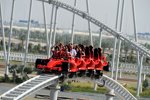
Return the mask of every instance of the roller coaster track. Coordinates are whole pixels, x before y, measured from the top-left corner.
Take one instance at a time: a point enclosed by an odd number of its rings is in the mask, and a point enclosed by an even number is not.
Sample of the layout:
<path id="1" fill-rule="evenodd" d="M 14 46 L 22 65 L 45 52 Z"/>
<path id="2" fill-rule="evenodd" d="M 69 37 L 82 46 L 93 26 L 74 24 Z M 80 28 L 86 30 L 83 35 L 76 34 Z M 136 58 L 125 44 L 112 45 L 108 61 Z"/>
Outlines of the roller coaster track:
<path id="1" fill-rule="evenodd" d="M 30 79 L 19 85 L 13 88 L 0 96 L 0 100 L 18 100 L 22 99 L 27 96 L 43 88 L 53 84 L 57 84 L 55 83 L 58 82 L 58 78 L 61 76 L 47 75 L 39 75 L 35 77 Z"/>
<path id="2" fill-rule="evenodd" d="M 114 89 L 115 93 L 116 93 L 122 97 L 123 97 L 124 100 L 137 100 L 130 92 L 119 83 L 111 78 L 107 77 L 109 76 L 103 75 L 100 79 L 96 81 L 98 84 L 103 84 L 104 81 L 105 83 L 105 87 L 106 87 L 110 89 Z"/>
<path id="3" fill-rule="evenodd" d="M 102 28 L 104 30 L 111 34 L 119 39 L 124 41 L 131 45 L 134 49 L 140 52 L 140 54 L 142 54 L 146 56 L 150 57 L 150 50 L 138 43 L 131 39 L 126 35 L 121 33 L 122 32 L 117 32 L 114 30 L 110 28 L 104 24 L 92 17 L 88 14 L 87 13 L 80 10 L 67 4 L 61 2 L 57 0 L 44 0 L 45 1 L 44 2 L 55 5 L 58 7 L 64 8 L 65 9 L 73 13 L 74 13 L 79 16 L 89 21 L 97 26 Z M 37 0 L 39 1 L 43 1 L 43 0 Z"/>
<path id="4" fill-rule="evenodd" d="M 43 88 L 56 83 L 57 81 L 58 83 L 58 80 L 59 76 L 45 75 L 41 75 L 37 76 L 28 80 L 21 84 L 13 88 L 0 96 L 0 99 L 3 100 L 18 100 L 22 99 L 27 96 L 30 95 L 35 92 Z M 109 89 L 114 89 L 115 93 L 116 93 L 122 97 L 123 99 L 128 100 L 137 100 L 128 90 L 121 85 L 121 84 L 105 75 L 104 75 L 98 80 L 95 81 L 99 84 L 101 84 L 106 83 L 103 85 Z"/>

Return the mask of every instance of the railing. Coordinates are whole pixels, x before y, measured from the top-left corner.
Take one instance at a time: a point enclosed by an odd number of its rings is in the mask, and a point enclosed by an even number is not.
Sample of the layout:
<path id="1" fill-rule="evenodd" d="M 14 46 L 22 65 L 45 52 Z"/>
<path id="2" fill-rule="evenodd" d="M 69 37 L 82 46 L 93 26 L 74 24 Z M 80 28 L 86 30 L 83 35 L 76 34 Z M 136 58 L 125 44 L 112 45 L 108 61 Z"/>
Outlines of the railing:
<path id="1" fill-rule="evenodd" d="M 19 61 L 23 61 L 24 59 L 24 53 L 20 53 L 12 52 L 10 54 L 10 60 Z M 46 60 L 47 56 L 45 55 L 38 55 L 32 54 L 28 54 L 26 59 L 28 63 L 29 62 L 36 62 L 34 61 L 38 58 L 44 59 L 45 58 Z M 2 51 L 0 51 L 0 59 L 4 59 L 4 52 Z"/>
<path id="2" fill-rule="evenodd" d="M 133 73 L 137 73 L 138 72 L 138 68 L 137 65 L 133 64 L 123 63 L 121 63 L 119 69 L 120 70 L 123 72 Z M 142 73 L 148 75 L 150 75 L 150 66 L 143 66 Z"/>

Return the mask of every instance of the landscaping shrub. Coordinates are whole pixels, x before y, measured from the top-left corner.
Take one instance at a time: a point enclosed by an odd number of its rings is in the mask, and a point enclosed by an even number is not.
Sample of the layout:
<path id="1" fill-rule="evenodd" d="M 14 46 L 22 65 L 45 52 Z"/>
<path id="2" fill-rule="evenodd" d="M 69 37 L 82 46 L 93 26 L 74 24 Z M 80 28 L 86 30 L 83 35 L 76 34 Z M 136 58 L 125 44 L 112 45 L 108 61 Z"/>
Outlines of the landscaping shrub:
<path id="1" fill-rule="evenodd" d="M 24 72 L 28 73 L 26 74 L 31 74 L 33 71 L 34 70 L 30 67 L 25 67 Z"/>
<path id="2" fill-rule="evenodd" d="M 149 84 L 147 79 L 146 78 L 143 82 L 143 88 L 145 89 L 149 87 Z"/>

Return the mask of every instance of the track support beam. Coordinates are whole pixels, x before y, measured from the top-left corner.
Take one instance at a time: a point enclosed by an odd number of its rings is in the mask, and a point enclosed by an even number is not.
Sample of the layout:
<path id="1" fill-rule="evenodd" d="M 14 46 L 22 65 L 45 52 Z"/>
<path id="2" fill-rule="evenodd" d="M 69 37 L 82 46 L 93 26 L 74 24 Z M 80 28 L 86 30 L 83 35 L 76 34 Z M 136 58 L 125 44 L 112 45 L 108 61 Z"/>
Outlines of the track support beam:
<path id="1" fill-rule="evenodd" d="M 61 88 L 57 86 L 59 85 L 54 85 L 50 87 L 50 100 L 57 100 L 58 96 L 58 93 L 60 89 Z"/>
<path id="2" fill-rule="evenodd" d="M 106 100 L 113 100 L 114 95 L 115 97 L 114 90 L 115 89 L 111 89 L 110 92 L 109 92 L 105 94 L 106 96 Z"/>

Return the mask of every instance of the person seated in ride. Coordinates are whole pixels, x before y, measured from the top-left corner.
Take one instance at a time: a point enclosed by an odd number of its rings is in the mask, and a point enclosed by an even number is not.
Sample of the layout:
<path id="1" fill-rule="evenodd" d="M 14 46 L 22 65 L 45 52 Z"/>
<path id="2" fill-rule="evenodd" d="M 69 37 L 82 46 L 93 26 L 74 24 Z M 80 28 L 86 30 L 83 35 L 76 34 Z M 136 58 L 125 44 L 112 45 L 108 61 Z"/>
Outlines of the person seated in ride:
<path id="1" fill-rule="evenodd" d="M 106 56 L 102 55 L 102 48 L 98 48 L 99 58 L 100 59 L 103 66 L 103 67 L 107 65 L 108 63 L 106 60 Z"/>
<path id="2" fill-rule="evenodd" d="M 51 59 L 48 63 L 46 69 L 47 67 L 47 69 L 52 71 L 53 70 L 59 70 L 59 67 L 57 66 L 61 66 L 62 62 L 62 60 L 60 58 L 60 50 L 58 46 L 55 46 L 54 48 L 53 46 L 51 50 L 53 54 Z"/>
<path id="3" fill-rule="evenodd" d="M 85 55 L 81 48 L 79 46 L 77 50 L 77 56 L 76 54 L 77 59 L 76 57 L 77 68 L 80 70 L 85 71 L 86 69 L 86 63 L 83 58 Z"/>
<path id="4" fill-rule="evenodd" d="M 94 61 L 98 61 L 99 59 L 99 57 L 98 48 L 95 48 L 94 51 Z"/>
<path id="5" fill-rule="evenodd" d="M 52 58 L 56 59 L 60 59 L 60 50 L 58 46 L 55 47 L 55 48 L 51 50 L 53 54 L 52 57 Z"/>
<path id="6" fill-rule="evenodd" d="M 70 53 L 72 58 L 75 58 L 77 53 L 73 46 L 74 45 L 70 45 Z"/>
<path id="7" fill-rule="evenodd" d="M 88 46 L 86 47 L 85 48 L 85 60 L 86 62 L 89 61 L 90 57 L 90 51 Z"/>
<path id="8" fill-rule="evenodd" d="M 68 47 L 66 45 L 64 48 L 64 51 L 62 55 L 63 55 L 64 60 L 66 60 L 70 59 L 71 55 L 71 53 L 69 51 Z"/>
<path id="9" fill-rule="evenodd" d="M 98 48 L 98 51 L 99 59 L 102 60 L 102 48 Z"/>
<path id="10" fill-rule="evenodd" d="M 90 70 L 95 68 L 95 64 L 93 59 L 94 57 L 93 47 L 91 46 L 89 46 L 90 57 L 89 55 L 90 59 L 89 57 L 90 62 L 91 63 L 87 64 L 87 68 Z"/>
<path id="11" fill-rule="evenodd" d="M 61 51 L 64 47 L 63 43 L 59 43 L 58 46 L 60 49 Z"/>
<path id="12" fill-rule="evenodd" d="M 80 65 L 82 57 L 82 52 L 80 47 L 79 46 L 75 46 L 77 47 L 75 48 L 77 53 L 75 57 L 75 61 L 78 67 Z"/>
<path id="13" fill-rule="evenodd" d="M 94 51 L 94 56 L 95 68 L 96 72 L 98 70 L 102 71 L 100 70 L 103 70 L 103 64 L 101 60 L 100 61 L 99 56 L 102 55 L 98 52 L 101 51 L 100 48 L 95 48 Z"/>
<path id="14" fill-rule="evenodd" d="M 90 58 L 93 59 L 94 57 L 93 45 L 92 47 L 90 44 L 89 48 L 90 52 Z"/>

